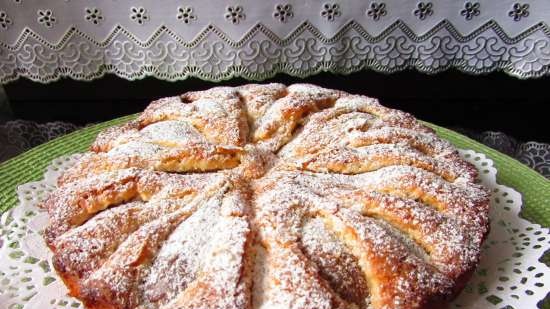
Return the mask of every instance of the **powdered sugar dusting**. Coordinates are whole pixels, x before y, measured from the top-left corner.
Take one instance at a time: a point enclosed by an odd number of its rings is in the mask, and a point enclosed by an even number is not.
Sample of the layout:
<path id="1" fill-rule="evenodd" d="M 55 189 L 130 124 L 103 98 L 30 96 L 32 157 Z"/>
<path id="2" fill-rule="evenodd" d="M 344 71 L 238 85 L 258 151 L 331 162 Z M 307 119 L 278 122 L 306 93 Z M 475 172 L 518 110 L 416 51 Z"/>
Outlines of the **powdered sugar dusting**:
<path id="1" fill-rule="evenodd" d="M 302 227 L 301 236 L 301 244 L 305 255 L 318 266 L 320 274 L 343 299 L 358 306 L 360 308 L 367 308 L 370 303 L 370 296 L 367 282 L 358 264 L 357 259 L 347 247 L 339 240 L 335 234 L 326 227 L 322 219 L 318 217 L 306 219 Z"/>
<path id="2" fill-rule="evenodd" d="M 206 141 L 204 137 L 193 127 L 185 121 L 169 120 L 151 124 L 140 131 L 146 140 L 152 143 L 163 143 L 179 143 L 186 144 L 202 142 Z"/>
<path id="3" fill-rule="evenodd" d="M 295 244 L 288 247 L 284 247 L 274 242 L 267 250 L 264 267 L 266 268 L 261 282 L 255 282 L 263 292 L 261 297 L 261 303 L 255 303 L 255 307 L 260 309 L 289 308 L 295 309 L 302 308 L 320 309 L 323 308 L 329 309 L 334 307 L 335 297 L 317 275 L 317 271 L 313 265 L 307 261 L 306 257 L 301 253 Z"/>
<path id="4" fill-rule="evenodd" d="M 488 192 L 474 182 L 478 171 L 459 157 L 455 148 L 409 114 L 382 106 L 376 99 L 310 85 L 255 84 L 236 87 L 219 87 L 155 101 L 133 122 L 102 132 L 87 154 L 59 180 L 59 187 L 44 204 L 51 221 L 45 236 L 54 253 L 54 266 L 73 294 L 91 308 L 242 308 L 349 308 L 368 309 L 391 308 L 424 308 L 455 293 L 478 263 L 480 248 L 488 231 Z"/>

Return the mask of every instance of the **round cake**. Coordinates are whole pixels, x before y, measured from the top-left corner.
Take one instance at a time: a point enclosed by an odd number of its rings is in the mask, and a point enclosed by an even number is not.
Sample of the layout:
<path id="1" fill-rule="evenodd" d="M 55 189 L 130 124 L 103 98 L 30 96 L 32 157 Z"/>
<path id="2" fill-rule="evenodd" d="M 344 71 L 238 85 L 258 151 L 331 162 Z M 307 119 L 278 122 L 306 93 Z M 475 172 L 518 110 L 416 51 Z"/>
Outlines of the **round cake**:
<path id="1" fill-rule="evenodd" d="M 380 105 L 376 99 L 306 84 L 251 84 L 238 87 L 218 87 L 153 101 L 134 121 L 101 132 L 91 147 L 58 181 L 58 187 L 41 206 L 48 211 L 50 222 L 44 233 L 45 240 L 53 252 L 53 265 L 73 296 L 81 300 L 87 308 L 191 309 L 241 308 L 314 309 L 345 308 L 371 309 L 392 308 L 438 308 L 452 299 L 463 288 L 479 260 L 481 246 L 488 232 L 489 192 L 476 183 L 477 172 L 474 166 L 461 159 L 455 148 L 409 114 Z"/>

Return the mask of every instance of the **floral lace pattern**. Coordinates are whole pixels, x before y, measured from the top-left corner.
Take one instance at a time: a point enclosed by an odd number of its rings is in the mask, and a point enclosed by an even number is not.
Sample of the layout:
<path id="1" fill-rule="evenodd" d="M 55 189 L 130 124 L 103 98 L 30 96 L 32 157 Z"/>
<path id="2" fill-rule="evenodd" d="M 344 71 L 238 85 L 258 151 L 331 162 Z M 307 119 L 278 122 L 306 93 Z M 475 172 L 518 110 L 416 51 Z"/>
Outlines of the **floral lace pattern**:
<path id="1" fill-rule="evenodd" d="M 141 7 L 131 7 L 131 9 L 130 18 L 137 23 L 141 25 L 142 24 L 149 20 L 149 17 L 145 8 Z"/>
<path id="2" fill-rule="evenodd" d="M 275 6 L 275 10 L 273 13 L 273 17 L 281 22 L 285 23 L 286 22 L 291 18 L 295 15 L 294 14 L 292 10 L 292 5 L 288 4 L 279 4 Z"/>
<path id="3" fill-rule="evenodd" d="M 466 1 L 457 5 L 456 0 L 424 1 L 386 1 L 307 2 L 258 1 L 251 4 L 232 3 L 225 7 L 209 5 L 207 1 L 195 0 L 158 6 L 147 3 L 136 5 L 132 0 L 118 0 L 114 11 L 108 2 L 94 2 L 94 8 L 86 1 L 51 1 L 46 5 L 37 5 L 35 1 L 5 1 L 0 13 L 0 84 L 23 77 L 46 83 L 65 77 L 83 80 L 98 78 L 108 73 L 132 80 L 150 76 L 171 81 L 194 77 L 215 81 L 236 77 L 258 80 L 282 73 L 303 77 L 323 71 L 347 73 L 368 69 L 389 73 L 412 68 L 430 74 L 453 68 L 475 74 L 502 71 L 521 78 L 533 78 L 550 74 L 550 28 L 546 13 L 550 7 L 548 0 L 529 0 L 511 3 L 507 8 L 497 1 Z"/>
<path id="4" fill-rule="evenodd" d="M 15 120 L 0 125 L 0 162 L 4 161 L 34 147 L 53 139 L 64 135 L 76 130 L 79 126 L 65 122 L 52 122 L 43 124 L 39 124 L 31 121 L 19 120 Z"/>
<path id="5" fill-rule="evenodd" d="M 341 15 L 340 7 L 339 4 L 335 3 L 325 3 L 321 12 L 321 16 L 325 18 L 326 18 L 326 20 L 331 22 Z"/>
<path id="6" fill-rule="evenodd" d="M 37 21 L 44 26 L 48 28 L 50 28 L 55 24 L 57 20 L 54 16 L 51 10 L 47 9 L 49 10 L 38 10 L 37 13 Z"/>
<path id="7" fill-rule="evenodd" d="M 9 17 L 5 11 L 0 11 L 0 27 L 3 29 L 7 29 L 12 23 L 11 19 Z"/>
<path id="8" fill-rule="evenodd" d="M 463 10 L 461 10 L 460 14 L 465 17 L 466 20 L 470 20 L 474 18 L 476 16 L 480 15 L 481 11 L 480 10 L 480 3 L 478 2 L 473 3 L 469 2 L 466 2 Z"/>
<path id="9" fill-rule="evenodd" d="M 529 16 L 529 4 L 527 4 L 515 3 L 512 8 L 513 9 L 509 12 L 509 16 L 512 17 L 514 21 L 519 21 L 523 18 Z"/>
<path id="10" fill-rule="evenodd" d="M 228 6 L 225 15 L 226 20 L 227 20 L 234 24 L 239 24 L 240 21 L 245 19 L 246 15 L 244 14 L 244 10 L 242 6 Z"/>
<path id="11" fill-rule="evenodd" d="M 375 2 L 371 3 L 370 7 L 367 11 L 367 16 L 369 16 L 373 18 L 373 20 L 379 20 L 379 19 L 387 14 L 386 7 L 385 3 L 378 3 Z"/>
<path id="12" fill-rule="evenodd" d="M 419 17 L 418 18 L 422 20 L 423 20 L 427 18 L 429 16 L 433 15 L 434 11 L 433 10 L 433 4 L 430 2 L 419 2 L 416 9 L 414 11 L 414 15 Z"/>
<path id="13" fill-rule="evenodd" d="M 96 25 L 100 23 L 103 19 L 103 17 L 99 9 L 95 8 L 86 8 L 85 11 L 85 19 L 90 22 Z"/>
<path id="14" fill-rule="evenodd" d="M 192 21 L 196 20 L 196 16 L 193 13 L 193 8 L 188 6 L 183 6 L 185 7 L 178 7 L 178 11 L 177 18 L 186 24 L 190 23 Z"/>
<path id="15" fill-rule="evenodd" d="M 536 308 L 536 303 L 546 295 L 547 289 L 544 285 L 550 275 L 550 268 L 537 260 L 550 246 L 548 239 L 549 230 L 520 218 L 518 214 L 521 208 L 521 195 L 513 189 L 496 183 L 496 170 L 493 166 L 493 162 L 484 155 L 470 150 L 460 150 L 462 157 L 476 166 L 480 172 L 479 182 L 491 189 L 492 194 L 490 207 L 491 231 L 484 245 L 480 265 L 458 298 L 452 302 L 449 308 L 489 309 L 496 308 Z M 3 214 L 0 219 L 0 258 L 3 262 L 0 266 L 0 307 L 5 308 L 34 309 L 43 309 L 45 304 L 49 304 L 49 308 L 82 308 L 81 302 L 66 296 L 66 289 L 53 270 L 51 263 L 51 252 L 46 246 L 40 233 L 47 223 L 47 215 L 36 206 L 50 192 L 54 189 L 57 177 L 75 161 L 78 155 L 55 159 L 47 169 L 43 180 L 22 185 L 18 189 L 19 205 Z"/>
<path id="16" fill-rule="evenodd" d="M 508 155 L 518 160 L 541 174 L 548 179 L 550 179 L 550 144 L 542 143 L 531 141 L 523 143 L 518 142 L 517 140 L 501 132 L 488 131 L 480 133 L 476 133 L 464 130 L 458 130 L 472 138 L 490 147 Z"/>
<path id="17" fill-rule="evenodd" d="M 548 144 L 533 142 L 529 142 L 519 146 L 516 155 L 519 161 L 529 166 L 550 180 L 550 145 Z"/>

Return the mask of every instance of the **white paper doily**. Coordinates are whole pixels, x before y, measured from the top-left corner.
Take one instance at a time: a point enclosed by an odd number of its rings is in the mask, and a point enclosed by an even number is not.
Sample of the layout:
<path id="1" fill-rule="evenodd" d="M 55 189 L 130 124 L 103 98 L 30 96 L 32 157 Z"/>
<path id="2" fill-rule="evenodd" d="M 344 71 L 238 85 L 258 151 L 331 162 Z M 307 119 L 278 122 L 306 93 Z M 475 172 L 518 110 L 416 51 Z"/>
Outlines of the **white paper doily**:
<path id="1" fill-rule="evenodd" d="M 544 298 L 549 289 L 550 268 L 538 261 L 545 251 L 550 248 L 550 230 L 531 223 L 518 216 L 522 204 L 521 195 L 513 189 L 496 183 L 496 171 L 492 161 L 484 155 L 470 150 L 460 150 L 461 155 L 476 166 L 480 172 L 479 181 L 492 190 L 490 214 L 491 220 L 491 231 L 484 246 L 480 265 L 461 295 L 451 304 L 450 308 L 484 309 L 491 308 L 536 308 L 537 303 Z M 66 288 L 55 273 L 51 264 L 51 252 L 46 246 L 40 233 L 47 223 L 47 215 L 36 206 L 48 193 L 54 189 L 56 180 L 62 171 L 75 162 L 79 155 L 57 158 L 47 169 L 43 180 L 22 185 L 17 189 L 20 204 L 2 215 L 0 225 L 0 308 L 21 309 L 78 308 L 83 307 L 79 301 L 66 296 Z"/>

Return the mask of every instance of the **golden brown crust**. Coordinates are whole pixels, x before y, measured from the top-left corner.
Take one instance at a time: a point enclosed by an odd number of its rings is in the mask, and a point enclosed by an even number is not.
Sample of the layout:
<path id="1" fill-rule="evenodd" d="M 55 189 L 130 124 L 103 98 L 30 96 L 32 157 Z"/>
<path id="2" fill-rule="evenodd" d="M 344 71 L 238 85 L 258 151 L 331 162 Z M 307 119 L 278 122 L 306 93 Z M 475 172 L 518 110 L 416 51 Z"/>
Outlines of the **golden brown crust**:
<path id="1" fill-rule="evenodd" d="M 59 178 L 58 183 L 61 185 L 72 182 L 91 176 L 100 174 L 107 172 L 130 168 L 149 169 L 160 171 L 193 172 L 214 171 L 227 168 L 232 168 L 238 166 L 240 162 L 242 150 L 238 148 L 229 148 L 204 144 L 199 144 L 187 145 L 184 147 L 161 147 L 155 145 L 152 151 L 148 152 L 147 150 L 150 145 L 146 144 L 129 143 L 115 149 L 119 150 L 125 146 L 130 146 L 125 149 L 130 149 L 131 153 L 90 153 L 86 154 L 73 166 Z"/>
<path id="2" fill-rule="evenodd" d="M 488 192 L 475 182 L 477 172 L 474 166 L 461 159 L 456 149 L 407 113 L 384 107 L 375 99 L 311 85 L 251 84 L 234 88 L 218 87 L 153 101 L 137 119 L 101 132 L 88 152 L 58 180 L 58 189 L 42 204 L 51 218 L 44 237 L 54 253 L 53 265 L 69 289 L 69 293 L 83 301 L 87 308 L 164 309 L 203 308 L 245 309 L 252 308 L 332 309 L 435 308 L 445 303 L 462 289 L 478 263 L 481 246 L 488 232 Z"/>
<path id="3" fill-rule="evenodd" d="M 241 217 L 230 216 L 222 218 L 217 226 L 221 231 L 214 236 L 212 242 L 222 246 L 216 249 L 215 253 L 206 257 L 204 268 L 199 272 L 196 279 L 182 292 L 162 308 L 179 308 L 183 309 L 198 308 L 208 309 L 213 308 L 235 309 L 240 308 L 248 308 L 250 304 L 250 296 L 248 292 L 251 288 L 251 282 L 245 278 L 245 250 L 251 241 L 251 235 L 247 220 Z"/>
<path id="4" fill-rule="evenodd" d="M 162 243 L 169 235 L 172 230 L 185 218 L 185 214 L 177 212 L 145 225 L 140 228 L 121 244 L 120 248 L 97 270 L 82 283 L 80 292 L 85 304 L 89 307 L 99 306 L 104 308 L 108 307 L 117 308 L 136 308 L 140 303 L 140 292 L 138 286 L 144 275 L 144 269 L 149 262 L 154 258 Z"/>
<path id="5" fill-rule="evenodd" d="M 405 247 L 389 235 L 387 231 L 377 225 L 369 218 L 343 208 L 334 214 L 324 216 L 324 220 L 338 235 L 359 259 L 359 264 L 367 279 L 371 295 L 371 303 L 375 308 L 394 307 L 414 308 L 423 306 L 427 298 L 437 294 L 444 298 L 453 282 L 442 274 L 436 271 L 415 255 L 410 253 Z"/>

